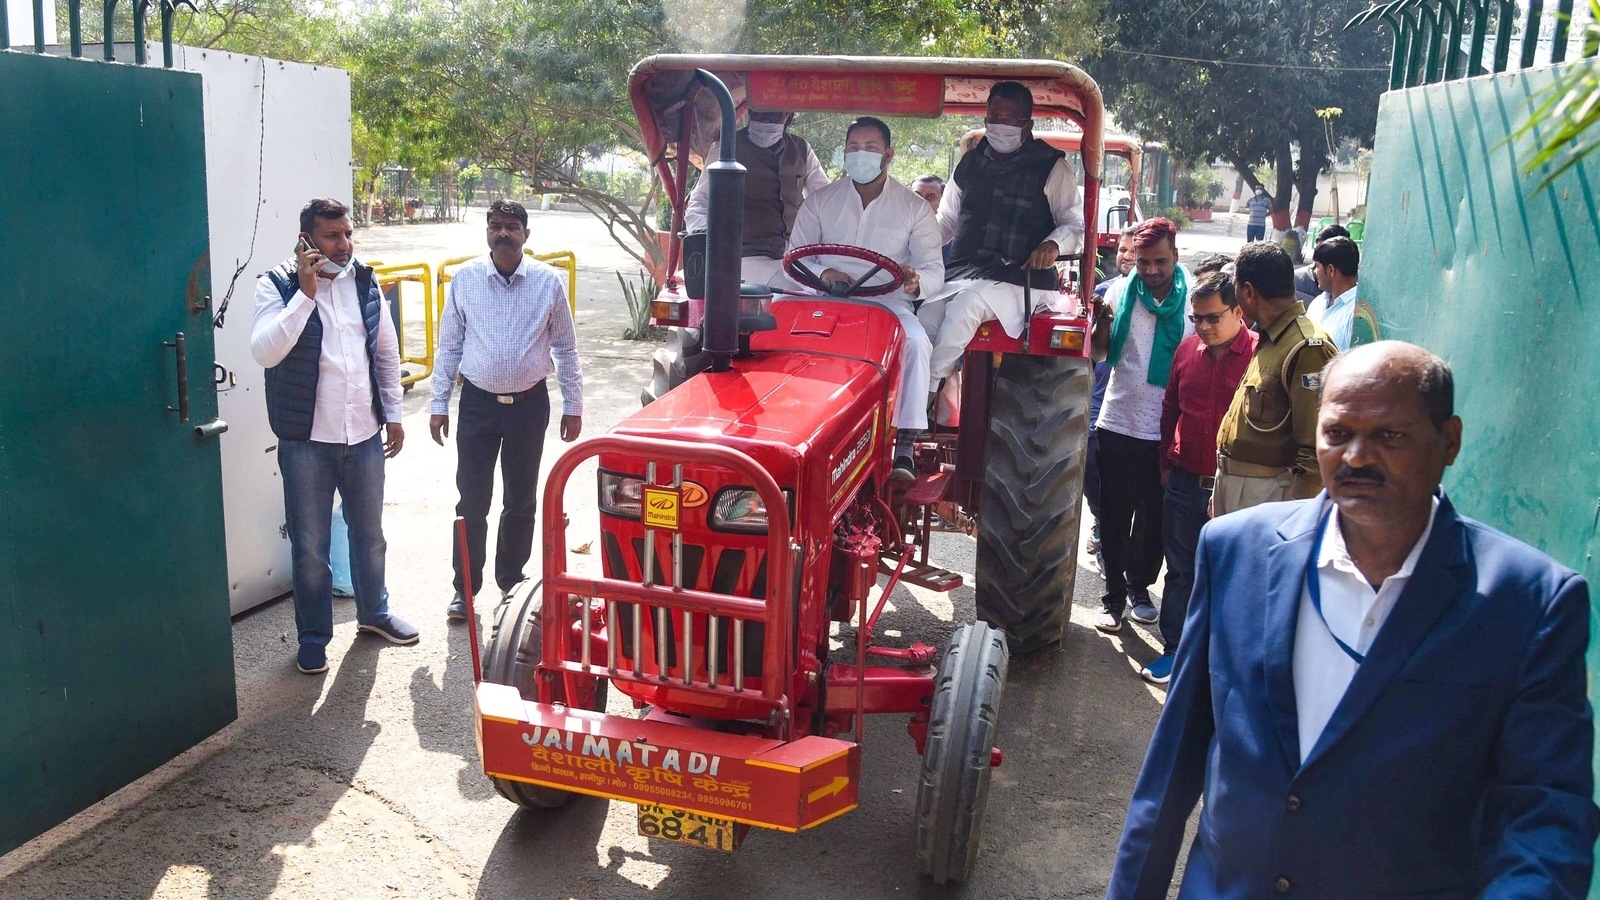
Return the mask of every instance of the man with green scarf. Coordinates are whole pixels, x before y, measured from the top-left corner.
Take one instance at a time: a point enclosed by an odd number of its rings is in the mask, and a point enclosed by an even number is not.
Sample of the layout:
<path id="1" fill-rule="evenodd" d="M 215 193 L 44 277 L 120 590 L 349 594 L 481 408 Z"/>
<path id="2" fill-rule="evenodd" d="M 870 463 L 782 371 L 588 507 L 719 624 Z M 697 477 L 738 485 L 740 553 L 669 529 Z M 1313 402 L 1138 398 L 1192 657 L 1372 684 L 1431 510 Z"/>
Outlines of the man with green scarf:
<path id="1" fill-rule="evenodd" d="M 1163 217 L 1142 221 L 1134 230 L 1135 272 L 1110 284 L 1104 299 L 1106 306 L 1097 317 L 1092 342 L 1094 356 L 1111 364 L 1111 376 L 1094 430 L 1100 481 L 1100 529 L 1106 589 L 1096 627 L 1107 634 L 1120 631 L 1125 610 L 1139 623 L 1154 623 L 1158 615 L 1148 592 L 1162 565 L 1162 518 L 1163 490 L 1160 478 L 1160 425 L 1162 404 L 1174 354 L 1180 342 L 1195 331 L 1186 314 L 1189 273 L 1177 263 L 1176 225 Z"/>

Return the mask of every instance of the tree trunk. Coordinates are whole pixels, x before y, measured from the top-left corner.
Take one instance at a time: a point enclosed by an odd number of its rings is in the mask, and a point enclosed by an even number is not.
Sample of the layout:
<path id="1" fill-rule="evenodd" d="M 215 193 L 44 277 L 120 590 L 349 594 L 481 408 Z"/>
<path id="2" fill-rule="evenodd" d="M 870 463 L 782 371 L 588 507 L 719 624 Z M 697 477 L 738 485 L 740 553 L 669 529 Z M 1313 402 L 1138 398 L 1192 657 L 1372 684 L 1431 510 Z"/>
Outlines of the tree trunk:
<path id="1" fill-rule="evenodd" d="M 1302 144 L 1300 159 L 1294 173 L 1294 181 L 1298 194 L 1295 218 L 1295 225 L 1305 230 L 1309 227 L 1314 201 L 1318 191 L 1317 181 L 1320 173 L 1327 163 L 1326 154 L 1319 151 L 1310 151 Z"/>
<path id="2" fill-rule="evenodd" d="M 1285 231 L 1290 227 L 1289 214 L 1289 204 L 1293 191 L 1295 170 L 1291 147 L 1286 137 L 1278 145 L 1276 156 L 1276 190 L 1272 196 L 1272 204 L 1271 211 L 1273 228 L 1278 231 Z"/>

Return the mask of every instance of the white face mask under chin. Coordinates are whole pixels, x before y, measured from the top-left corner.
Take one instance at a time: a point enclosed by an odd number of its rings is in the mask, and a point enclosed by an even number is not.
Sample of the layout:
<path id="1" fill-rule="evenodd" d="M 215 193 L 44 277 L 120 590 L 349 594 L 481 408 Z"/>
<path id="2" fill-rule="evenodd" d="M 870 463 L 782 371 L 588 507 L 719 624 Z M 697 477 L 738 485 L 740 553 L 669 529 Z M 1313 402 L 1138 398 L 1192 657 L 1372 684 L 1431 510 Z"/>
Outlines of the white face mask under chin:
<path id="1" fill-rule="evenodd" d="M 784 135 L 784 125 L 780 123 L 752 122 L 748 125 L 748 137 L 755 146 L 763 148 L 771 147 L 780 141 Z"/>
<path id="2" fill-rule="evenodd" d="M 1021 147 L 1023 130 L 1020 126 L 997 124 L 986 125 L 986 136 L 990 147 L 998 153 L 1009 153 L 1014 152 Z"/>

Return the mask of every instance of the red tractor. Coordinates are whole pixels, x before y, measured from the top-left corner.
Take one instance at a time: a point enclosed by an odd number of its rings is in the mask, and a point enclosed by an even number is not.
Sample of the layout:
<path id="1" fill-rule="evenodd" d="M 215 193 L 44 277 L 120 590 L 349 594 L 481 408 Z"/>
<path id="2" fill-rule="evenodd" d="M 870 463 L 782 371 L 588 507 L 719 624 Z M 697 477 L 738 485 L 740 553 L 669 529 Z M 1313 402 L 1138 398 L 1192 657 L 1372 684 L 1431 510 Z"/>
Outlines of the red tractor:
<path id="1" fill-rule="evenodd" d="M 919 446 L 919 477 L 906 488 L 891 488 L 888 477 L 902 338 L 899 321 L 882 306 L 848 297 L 785 296 L 738 282 L 742 169 L 730 158 L 707 163 L 711 197 L 703 301 L 690 299 L 678 278 L 669 282 L 654 307 L 658 323 L 700 328 L 704 365 L 606 434 L 574 445 L 551 467 L 544 499 L 543 582 L 519 589 L 496 610 L 475 696 L 483 767 L 503 795 L 526 808 L 555 807 L 579 793 L 636 803 L 641 834 L 731 851 L 751 826 L 793 831 L 816 826 L 856 807 L 864 717 L 870 713 L 902 713 L 923 760 L 918 781 L 917 822 L 920 868 L 937 882 L 964 880 L 974 865 L 992 767 L 1003 759 L 995 740 L 1009 652 L 1054 646 L 1061 640 L 1074 579 L 1090 378 L 1087 316 L 1037 312 L 1020 340 L 987 326 L 968 349 L 959 433 Z M 719 131 L 730 154 L 738 107 L 903 115 L 982 114 L 991 84 L 1016 79 L 1032 88 L 1038 115 L 1068 118 L 1082 128 L 1088 246 L 1094 246 L 1102 108 L 1096 83 L 1072 65 L 1041 61 L 656 55 L 637 64 L 631 78 L 633 105 L 681 229 L 690 161 Z M 977 622 L 958 625 L 946 648 L 879 645 L 873 636 L 888 597 L 901 580 L 950 591 L 962 578 L 928 563 L 929 534 L 955 525 L 977 530 Z M 579 464 L 597 457 L 602 577 L 580 577 L 567 570 L 566 483 Z M 608 687 L 627 695 L 643 718 L 606 714 Z M 865 250 L 829 246 L 791 252 L 789 271 L 804 272 L 803 256 Z M 1094 276 L 1089 265 L 1072 291 L 1085 311 Z M 830 647 L 830 624 L 838 622 L 845 650 Z"/>

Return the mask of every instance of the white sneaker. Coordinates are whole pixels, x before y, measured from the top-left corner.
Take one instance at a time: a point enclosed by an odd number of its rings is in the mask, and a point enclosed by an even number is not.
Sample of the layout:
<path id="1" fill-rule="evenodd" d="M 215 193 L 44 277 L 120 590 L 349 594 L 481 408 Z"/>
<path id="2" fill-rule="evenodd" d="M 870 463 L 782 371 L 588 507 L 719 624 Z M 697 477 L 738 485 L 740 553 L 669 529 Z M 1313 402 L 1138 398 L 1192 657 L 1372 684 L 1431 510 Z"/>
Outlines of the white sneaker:
<path id="1" fill-rule="evenodd" d="M 1118 632 L 1122 629 L 1122 624 L 1120 618 L 1114 616 L 1108 612 L 1102 612 L 1097 617 L 1094 623 L 1094 627 L 1098 630 L 1104 633 L 1113 634 Z"/>

